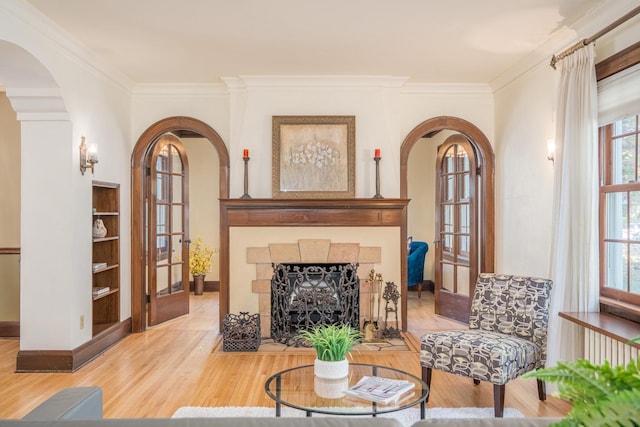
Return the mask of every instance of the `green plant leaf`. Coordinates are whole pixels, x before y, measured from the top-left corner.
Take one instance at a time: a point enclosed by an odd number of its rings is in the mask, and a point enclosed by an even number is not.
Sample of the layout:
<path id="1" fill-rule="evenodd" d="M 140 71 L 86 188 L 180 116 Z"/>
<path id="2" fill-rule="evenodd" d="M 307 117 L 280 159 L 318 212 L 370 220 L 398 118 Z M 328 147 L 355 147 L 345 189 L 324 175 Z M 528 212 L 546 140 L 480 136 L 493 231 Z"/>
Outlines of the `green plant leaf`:
<path id="1" fill-rule="evenodd" d="M 606 361 L 601 365 L 595 365 L 588 361 L 582 359 L 575 362 L 560 362 L 554 367 L 544 368 L 525 374 L 523 378 L 536 378 L 546 381 L 558 383 L 560 397 L 573 403 L 573 407 L 568 416 L 553 426 L 599 426 L 640 427 L 640 363 L 640 359 L 633 360 L 626 365 L 613 367 Z"/>
<path id="2" fill-rule="evenodd" d="M 317 358 L 324 361 L 339 361 L 345 359 L 355 343 L 361 339 L 360 331 L 347 324 L 338 323 L 340 324 L 322 325 L 306 330 L 299 332 L 298 337 L 305 341 L 316 350 Z"/>

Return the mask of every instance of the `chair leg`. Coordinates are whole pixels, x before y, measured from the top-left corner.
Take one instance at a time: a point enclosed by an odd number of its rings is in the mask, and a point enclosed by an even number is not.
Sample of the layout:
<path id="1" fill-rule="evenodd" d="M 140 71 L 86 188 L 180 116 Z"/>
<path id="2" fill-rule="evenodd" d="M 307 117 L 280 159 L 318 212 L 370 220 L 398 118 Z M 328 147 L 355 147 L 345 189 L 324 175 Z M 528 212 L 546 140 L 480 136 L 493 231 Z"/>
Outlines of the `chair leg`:
<path id="1" fill-rule="evenodd" d="M 504 406 L 505 388 L 505 384 L 500 385 L 494 384 L 494 414 L 496 418 L 503 418 Z"/>
<path id="2" fill-rule="evenodd" d="M 545 401 L 546 399 L 546 387 L 545 382 L 540 379 L 537 379 L 538 390 L 539 400 L 541 401 Z"/>
<path id="3" fill-rule="evenodd" d="M 431 393 L 431 384 L 432 372 L 432 368 L 422 367 L 422 379 L 426 384 L 428 388 L 429 392 L 428 393 L 425 401 L 427 402 L 429 401 L 429 397 Z"/>
<path id="4" fill-rule="evenodd" d="M 417 286 L 418 290 L 418 298 L 421 298 L 422 284 L 422 282 L 419 282 Z"/>

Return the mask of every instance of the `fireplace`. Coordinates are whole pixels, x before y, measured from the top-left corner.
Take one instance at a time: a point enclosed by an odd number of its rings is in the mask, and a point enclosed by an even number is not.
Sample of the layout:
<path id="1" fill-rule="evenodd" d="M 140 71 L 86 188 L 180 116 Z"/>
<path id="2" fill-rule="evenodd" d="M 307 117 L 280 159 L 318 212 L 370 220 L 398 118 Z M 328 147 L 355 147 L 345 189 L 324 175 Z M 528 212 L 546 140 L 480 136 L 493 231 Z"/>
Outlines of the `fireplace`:
<path id="1" fill-rule="evenodd" d="M 358 265 L 350 263 L 316 264 L 281 263 L 272 265 L 274 271 L 271 283 L 271 336 L 275 341 L 287 344 L 295 343 L 295 337 L 301 331 L 321 325 L 340 322 L 348 324 L 355 328 L 359 328 L 359 279 L 357 273 Z"/>

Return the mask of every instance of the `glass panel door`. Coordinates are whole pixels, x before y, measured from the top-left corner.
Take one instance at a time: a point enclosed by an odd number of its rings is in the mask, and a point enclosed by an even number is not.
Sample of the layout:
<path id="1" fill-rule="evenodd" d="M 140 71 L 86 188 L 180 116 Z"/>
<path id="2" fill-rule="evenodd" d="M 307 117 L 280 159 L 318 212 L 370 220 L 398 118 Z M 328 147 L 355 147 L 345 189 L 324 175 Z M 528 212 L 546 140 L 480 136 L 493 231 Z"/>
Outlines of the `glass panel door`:
<path id="1" fill-rule="evenodd" d="M 165 134 L 158 139 L 154 148 L 150 164 L 149 193 L 150 199 L 148 216 L 149 220 L 148 235 L 149 249 L 148 253 L 149 305 L 149 325 L 154 325 L 188 313 L 189 305 L 188 256 L 187 236 L 188 226 L 186 221 L 188 208 L 187 161 L 184 148 L 179 138 L 172 134 Z"/>
<path id="2" fill-rule="evenodd" d="M 435 285 L 436 313 L 468 323 L 470 297 L 477 274 L 476 240 L 477 231 L 475 199 L 476 177 L 476 160 L 472 145 L 461 135 L 452 135 L 438 149 L 437 172 L 437 193 L 435 254 L 436 258 Z"/>

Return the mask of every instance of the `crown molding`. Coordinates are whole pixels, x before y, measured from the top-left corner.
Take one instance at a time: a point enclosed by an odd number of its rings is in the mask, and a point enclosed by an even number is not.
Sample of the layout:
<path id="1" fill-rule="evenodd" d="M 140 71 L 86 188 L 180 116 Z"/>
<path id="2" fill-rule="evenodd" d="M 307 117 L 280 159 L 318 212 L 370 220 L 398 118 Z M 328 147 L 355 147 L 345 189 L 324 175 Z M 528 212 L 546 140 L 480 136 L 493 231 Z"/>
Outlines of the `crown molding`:
<path id="1" fill-rule="evenodd" d="M 222 83 L 195 84 L 185 83 L 150 83 L 148 84 L 138 84 L 133 87 L 132 93 L 137 96 L 177 96 L 200 97 L 207 97 L 224 95 L 228 95 L 229 91 L 226 85 Z"/>
<path id="2" fill-rule="evenodd" d="M 70 116 L 66 109 L 60 88 L 7 88 L 6 95 L 10 102 L 13 109 L 16 113 L 17 120 L 22 121 L 44 120 L 53 121 L 63 121 L 70 120 Z"/>
<path id="3" fill-rule="evenodd" d="M 240 75 L 236 77 L 222 77 L 223 82 L 225 82 L 230 89 L 235 90 L 254 88 L 292 88 L 296 87 L 315 88 L 327 88 L 327 87 L 352 89 L 357 88 L 398 88 L 403 86 L 409 77 L 395 76 L 361 75 Z"/>
<path id="4" fill-rule="evenodd" d="M 488 84 L 480 83 L 462 83 L 458 84 L 446 83 L 409 83 L 402 87 L 400 93 L 403 94 L 441 94 L 454 95 L 458 94 L 463 95 L 475 94 L 480 95 L 488 95 L 492 94 L 492 90 Z"/>

